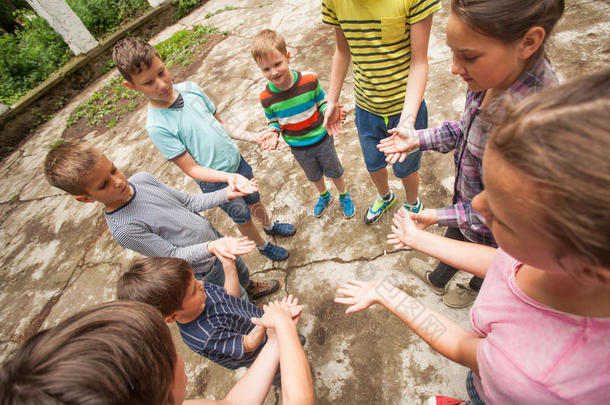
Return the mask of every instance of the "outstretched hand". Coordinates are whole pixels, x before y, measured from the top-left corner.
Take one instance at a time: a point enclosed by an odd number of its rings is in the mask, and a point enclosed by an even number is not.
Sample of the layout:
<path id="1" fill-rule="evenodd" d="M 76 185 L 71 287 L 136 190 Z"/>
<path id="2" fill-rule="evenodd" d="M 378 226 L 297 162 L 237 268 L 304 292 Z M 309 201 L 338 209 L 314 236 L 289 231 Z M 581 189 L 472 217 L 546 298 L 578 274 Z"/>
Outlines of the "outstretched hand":
<path id="1" fill-rule="evenodd" d="M 407 246 L 411 247 L 418 237 L 418 233 L 423 231 L 428 226 L 433 223 L 436 223 L 436 216 L 434 210 L 425 210 L 418 214 L 410 212 L 404 208 L 399 209 L 393 217 L 392 233 L 387 236 L 388 243 L 394 245 L 396 249 L 401 249 Z"/>
<path id="2" fill-rule="evenodd" d="M 244 183 L 239 185 L 240 189 L 236 189 L 232 190 L 231 187 L 228 187 L 227 196 L 229 200 L 245 196 L 253 193 L 258 191 L 258 180 L 256 178 L 248 180 L 248 184 Z"/>
<path id="3" fill-rule="evenodd" d="M 259 144 L 263 150 L 274 150 L 278 148 L 279 142 L 279 134 L 275 129 L 268 128 L 258 133 Z"/>
<path id="4" fill-rule="evenodd" d="M 245 193 L 246 195 L 258 191 L 258 187 L 257 183 L 253 183 L 248 179 L 242 175 L 238 173 L 233 173 L 229 175 L 227 183 L 229 187 L 229 191 L 235 191 Z"/>
<path id="5" fill-rule="evenodd" d="M 377 148 L 386 155 L 386 161 L 392 164 L 398 162 L 402 162 L 405 160 L 409 153 L 415 150 L 419 147 L 419 140 L 413 127 L 397 127 L 387 131 L 392 134 L 389 138 L 382 139 Z"/>
<path id="6" fill-rule="evenodd" d="M 345 296 L 343 297 L 336 297 L 334 301 L 341 304 L 350 305 L 344 313 L 348 314 L 366 309 L 379 301 L 379 296 L 377 290 L 377 288 L 382 281 L 376 280 L 367 282 L 355 280 L 353 280 L 341 285 L 337 290 L 337 294 Z"/>
<path id="7" fill-rule="evenodd" d="M 302 312 L 304 307 L 302 305 L 298 305 L 298 300 L 291 295 L 279 301 L 273 301 L 263 306 L 264 313 L 262 317 L 258 318 L 252 318 L 251 320 L 255 325 L 267 328 L 267 331 L 273 333 L 274 329 L 283 323 L 289 322 L 296 327 L 296 325 Z"/>
<path id="8" fill-rule="evenodd" d="M 255 246 L 255 243 L 246 237 L 237 238 L 231 237 L 225 237 L 212 241 L 208 242 L 208 251 L 219 258 L 223 258 L 225 260 L 235 261 L 236 256 L 247 254 L 254 250 Z"/>

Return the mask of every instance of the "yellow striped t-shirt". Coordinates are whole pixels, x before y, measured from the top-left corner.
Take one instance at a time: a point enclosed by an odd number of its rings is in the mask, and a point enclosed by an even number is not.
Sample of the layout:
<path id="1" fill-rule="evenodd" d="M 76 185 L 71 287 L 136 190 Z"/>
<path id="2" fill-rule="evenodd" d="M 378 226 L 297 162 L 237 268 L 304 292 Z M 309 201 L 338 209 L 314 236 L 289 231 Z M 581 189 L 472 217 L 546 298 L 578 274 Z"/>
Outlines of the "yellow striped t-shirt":
<path id="1" fill-rule="evenodd" d="M 441 8 L 440 0 L 322 0 L 322 19 L 324 23 L 341 28 L 345 35 L 349 44 L 351 53 L 355 86 L 356 104 L 362 109 L 381 116 L 387 116 L 400 113 L 403 107 L 411 57 L 410 46 L 410 26 L 424 19 Z"/>

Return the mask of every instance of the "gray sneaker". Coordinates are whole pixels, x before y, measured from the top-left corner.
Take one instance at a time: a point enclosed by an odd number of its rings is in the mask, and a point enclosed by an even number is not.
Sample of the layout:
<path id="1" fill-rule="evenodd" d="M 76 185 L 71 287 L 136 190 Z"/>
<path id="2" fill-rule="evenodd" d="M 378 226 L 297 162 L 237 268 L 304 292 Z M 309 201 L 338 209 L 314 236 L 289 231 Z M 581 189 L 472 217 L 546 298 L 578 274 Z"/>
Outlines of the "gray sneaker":
<path id="1" fill-rule="evenodd" d="M 470 306 L 475 300 L 478 294 L 478 292 L 472 289 L 468 286 L 457 282 L 455 288 L 449 290 L 443 297 L 443 301 L 448 307 L 453 308 L 464 308 Z"/>
<path id="2" fill-rule="evenodd" d="M 413 274 L 424 282 L 435 294 L 439 295 L 443 295 L 447 292 L 448 284 L 444 287 L 437 287 L 432 284 L 429 280 L 429 275 L 433 270 L 429 265 L 420 259 L 414 258 L 409 261 L 409 265 L 410 269 Z"/>

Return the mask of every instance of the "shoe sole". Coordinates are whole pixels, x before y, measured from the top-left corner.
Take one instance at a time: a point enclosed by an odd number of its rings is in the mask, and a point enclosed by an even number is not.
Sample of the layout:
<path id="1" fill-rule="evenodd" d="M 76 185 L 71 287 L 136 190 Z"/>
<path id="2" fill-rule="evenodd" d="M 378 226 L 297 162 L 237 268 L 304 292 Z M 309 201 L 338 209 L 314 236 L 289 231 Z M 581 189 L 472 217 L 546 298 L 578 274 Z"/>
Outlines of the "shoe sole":
<path id="1" fill-rule="evenodd" d="M 417 278 L 424 282 L 424 283 L 432 292 L 436 294 L 436 295 L 443 296 L 447 293 L 448 289 L 448 284 L 446 285 L 442 291 L 434 289 L 436 288 L 440 288 L 431 284 L 427 277 L 426 278 L 427 274 L 431 273 L 431 271 L 426 271 L 422 274 L 418 271 L 413 271 L 413 267 L 409 262 L 409 269 L 412 274 Z"/>
<path id="2" fill-rule="evenodd" d="M 363 221 L 365 224 L 370 225 L 377 223 L 383 216 L 387 210 L 388 211 L 396 202 L 396 199 L 394 199 L 394 201 L 387 206 L 376 219 L 371 222 L 366 222 L 366 213 Z M 367 212 L 368 214 L 368 209 Z"/>
<path id="3" fill-rule="evenodd" d="M 280 284 L 279 282 L 278 282 L 275 287 L 276 288 L 273 288 L 267 292 L 261 293 L 254 295 L 252 295 L 248 294 L 251 300 L 256 300 L 266 295 L 269 295 L 274 293 L 279 290 Z"/>
<path id="4" fill-rule="evenodd" d="M 326 205 L 323 211 L 319 214 L 318 215 L 314 214 L 315 219 L 316 218 L 319 218 L 326 212 L 328 207 L 333 203 L 333 197 L 331 194 L 330 201 Z"/>
<path id="5" fill-rule="evenodd" d="M 476 296 L 475 298 L 472 302 L 465 304 L 454 304 L 450 302 L 448 303 L 446 300 L 446 295 L 444 295 L 443 298 L 443 302 L 447 307 L 455 309 L 459 309 L 466 308 L 472 305 L 476 299 Z"/>

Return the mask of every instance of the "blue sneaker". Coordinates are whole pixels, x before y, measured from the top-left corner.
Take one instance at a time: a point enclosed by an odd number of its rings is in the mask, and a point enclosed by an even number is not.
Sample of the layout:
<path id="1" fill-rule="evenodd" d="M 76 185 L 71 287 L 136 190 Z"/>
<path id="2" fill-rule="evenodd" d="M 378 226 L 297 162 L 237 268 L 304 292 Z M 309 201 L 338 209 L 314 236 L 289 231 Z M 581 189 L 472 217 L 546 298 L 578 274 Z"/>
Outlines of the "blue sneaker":
<path id="1" fill-rule="evenodd" d="M 272 225 L 271 229 L 269 230 L 263 227 L 264 232 L 268 235 L 291 236 L 296 233 L 296 228 L 292 224 L 286 223 L 282 223 L 275 221 Z"/>
<path id="2" fill-rule="evenodd" d="M 261 254 L 274 261 L 281 261 L 286 260 L 289 256 L 289 251 L 283 248 L 273 244 L 269 242 L 267 242 L 264 248 L 257 247 L 257 248 Z"/>
<path id="3" fill-rule="evenodd" d="M 364 224 L 371 224 L 376 223 L 387 210 L 396 202 L 396 198 L 394 193 L 392 191 L 390 199 L 384 200 L 382 196 L 378 196 L 366 213 L 364 219 Z"/>
<path id="4" fill-rule="evenodd" d="M 419 213 L 423 208 L 423 206 L 419 198 L 418 198 L 415 204 L 409 204 L 406 200 L 404 203 L 404 208 L 409 211 L 413 213 Z"/>
<path id="5" fill-rule="evenodd" d="M 320 196 L 314 208 L 314 217 L 318 218 L 319 217 L 323 214 L 327 207 L 332 203 L 333 199 L 332 194 L 331 196 L 330 193 L 328 198 L 324 198 Z"/>
<path id="6" fill-rule="evenodd" d="M 350 194 L 346 192 L 343 196 L 340 196 L 340 202 L 343 208 L 343 213 L 346 218 L 350 218 L 354 216 L 355 212 L 355 210 Z"/>

